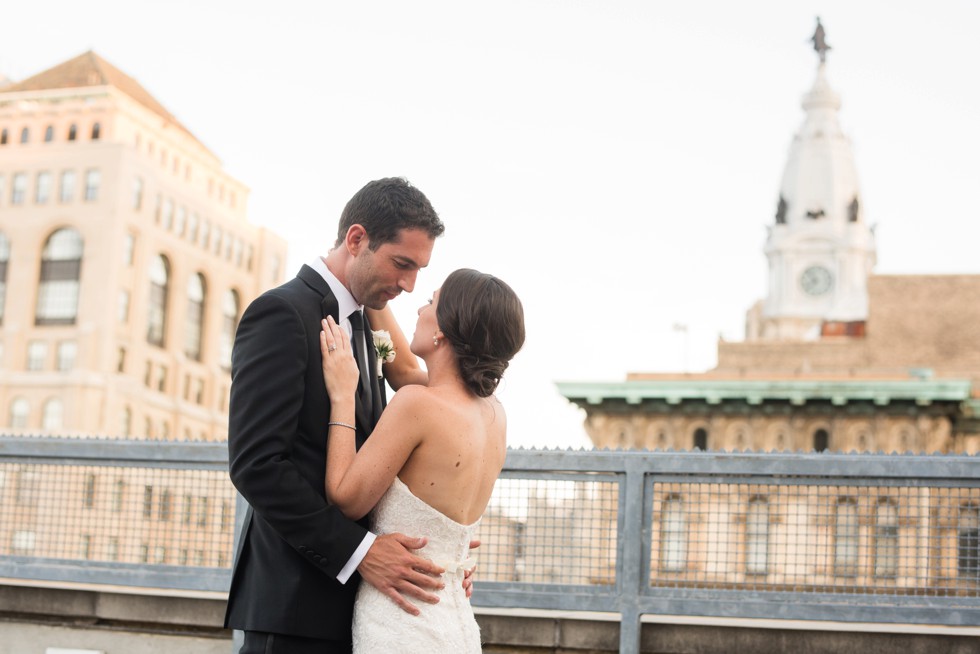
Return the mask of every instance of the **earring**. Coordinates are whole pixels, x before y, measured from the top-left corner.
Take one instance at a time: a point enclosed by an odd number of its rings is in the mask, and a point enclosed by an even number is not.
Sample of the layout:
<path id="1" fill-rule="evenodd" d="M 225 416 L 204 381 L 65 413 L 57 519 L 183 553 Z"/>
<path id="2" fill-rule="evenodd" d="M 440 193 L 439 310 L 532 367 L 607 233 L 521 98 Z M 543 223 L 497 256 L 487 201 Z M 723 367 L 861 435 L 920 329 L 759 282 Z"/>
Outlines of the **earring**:
<path id="1" fill-rule="evenodd" d="M 436 337 L 434 337 L 433 340 L 433 345 L 437 347 L 438 347 L 439 343 L 439 339 Z"/>

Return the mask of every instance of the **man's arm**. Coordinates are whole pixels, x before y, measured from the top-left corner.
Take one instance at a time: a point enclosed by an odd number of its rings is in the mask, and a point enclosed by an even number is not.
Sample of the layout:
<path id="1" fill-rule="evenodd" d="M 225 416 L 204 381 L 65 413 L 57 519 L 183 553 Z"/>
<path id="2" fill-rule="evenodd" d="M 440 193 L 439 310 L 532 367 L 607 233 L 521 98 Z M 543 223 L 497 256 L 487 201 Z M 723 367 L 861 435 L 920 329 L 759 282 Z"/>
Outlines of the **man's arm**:
<path id="1" fill-rule="evenodd" d="M 299 434 L 299 415 L 304 403 L 305 383 L 309 354 L 307 329 L 295 308 L 282 298 L 267 293 L 252 303 L 243 316 L 237 332 L 233 356 L 228 445 L 231 479 L 255 512 L 271 525 L 285 541 L 330 576 L 336 578 L 367 533 L 365 529 L 344 517 L 338 509 L 327 506 L 321 491 L 315 488 L 293 461 L 293 456 L 303 456 L 306 444 Z"/>

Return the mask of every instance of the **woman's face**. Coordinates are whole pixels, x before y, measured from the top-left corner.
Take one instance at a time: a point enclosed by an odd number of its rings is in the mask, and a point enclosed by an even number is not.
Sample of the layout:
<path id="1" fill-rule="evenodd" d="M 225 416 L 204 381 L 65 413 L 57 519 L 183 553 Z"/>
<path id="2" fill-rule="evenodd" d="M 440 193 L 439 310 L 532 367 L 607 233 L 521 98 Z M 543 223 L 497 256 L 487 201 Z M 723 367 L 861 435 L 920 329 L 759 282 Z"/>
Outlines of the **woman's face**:
<path id="1" fill-rule="evenodd" d="M 436 316 L 436 310 L 438 305 L 439 289 L 433 293 L 433 297 L 418 309 L 418 317 L 416 327 L 411 344 L 411 351 L 419 357 L 437 347 L 432 340 L 438 336 L 442 340 L 442 335 L 439 329 Z"/>

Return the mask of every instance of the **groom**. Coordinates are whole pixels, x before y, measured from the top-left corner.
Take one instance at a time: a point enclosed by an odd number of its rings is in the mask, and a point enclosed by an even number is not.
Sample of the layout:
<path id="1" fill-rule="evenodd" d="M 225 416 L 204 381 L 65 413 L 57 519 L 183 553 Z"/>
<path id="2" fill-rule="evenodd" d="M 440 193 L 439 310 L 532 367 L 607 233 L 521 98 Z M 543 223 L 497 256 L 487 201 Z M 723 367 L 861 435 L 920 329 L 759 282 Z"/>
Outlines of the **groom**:
<path id="1" fill-rule="evenodd" d="M 359 345 L 358 366 L 371 372 L 363 374 L 356 404 L 356 432 L 358 447 L 370 435 L 386 403 L 375 371 L 375 353 L 369 325 L 361 326 L 363 306 L 382 308 L 400 292 L 412 292 L 419 269 L 427 266 L 436 239 L 445 227 L 426 197 L 402 178 L 388 178 L 370 182 L 350 199 L 341 216 L 335 247 L 328 255 L 303 266 L 296 278 L 263 294 L 248 306 L 238 327 L 233 352 L 228 444 L 231 480 L 250 506 L 241 531 L 224 626 L 246 632 L 241 654 L 327 654 L 351 651 L 351 620 L 358 577 L 378 588 L 412 614 L 418 611 L 404 596 L 435 601 L 429 590 L 439 589 L 441 568 L 409 552 L 425 545 L 424 539 L 395 534 L 374 537 L 363 522 L 350 521 L 324 499 L 325 449 L 330 407 L 322 376 L 319 336 L 321 318 L 331 315 Z"/>

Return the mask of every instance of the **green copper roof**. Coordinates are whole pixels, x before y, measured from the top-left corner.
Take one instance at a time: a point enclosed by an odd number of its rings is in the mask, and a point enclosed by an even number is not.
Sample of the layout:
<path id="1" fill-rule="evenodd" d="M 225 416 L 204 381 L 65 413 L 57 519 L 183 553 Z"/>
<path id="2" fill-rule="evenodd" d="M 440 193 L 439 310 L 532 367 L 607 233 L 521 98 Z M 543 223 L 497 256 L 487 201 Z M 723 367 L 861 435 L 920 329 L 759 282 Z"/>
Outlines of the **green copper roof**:
<path id="1" fill-rule="evenodd" d="M 557 382 L 557 388 L 566 399 L 589 404 L 599 404 L 607 400 L 623 400 L 631 404 L 638 404 L 645 400 L 664 400 L 669 403 L 678 403 L 685 400 L 699 400 L 712 404 L 727 400 L 739 400 L 751 404 L 758 404 L 766 400 L 784 400 L 796 404 L 803 404 L 811 400 L 828 400 L 835 404 L 844 404 L 851 401 L 870 401 L 883 405 L 895 401 L 912 401 L 923 405 L 938 401 L 962 401 L 970 399 L 971 383 L 967 380 L 746 380 L 692 379 L 688 380 L 641 380 L 617 382 Z"/>

